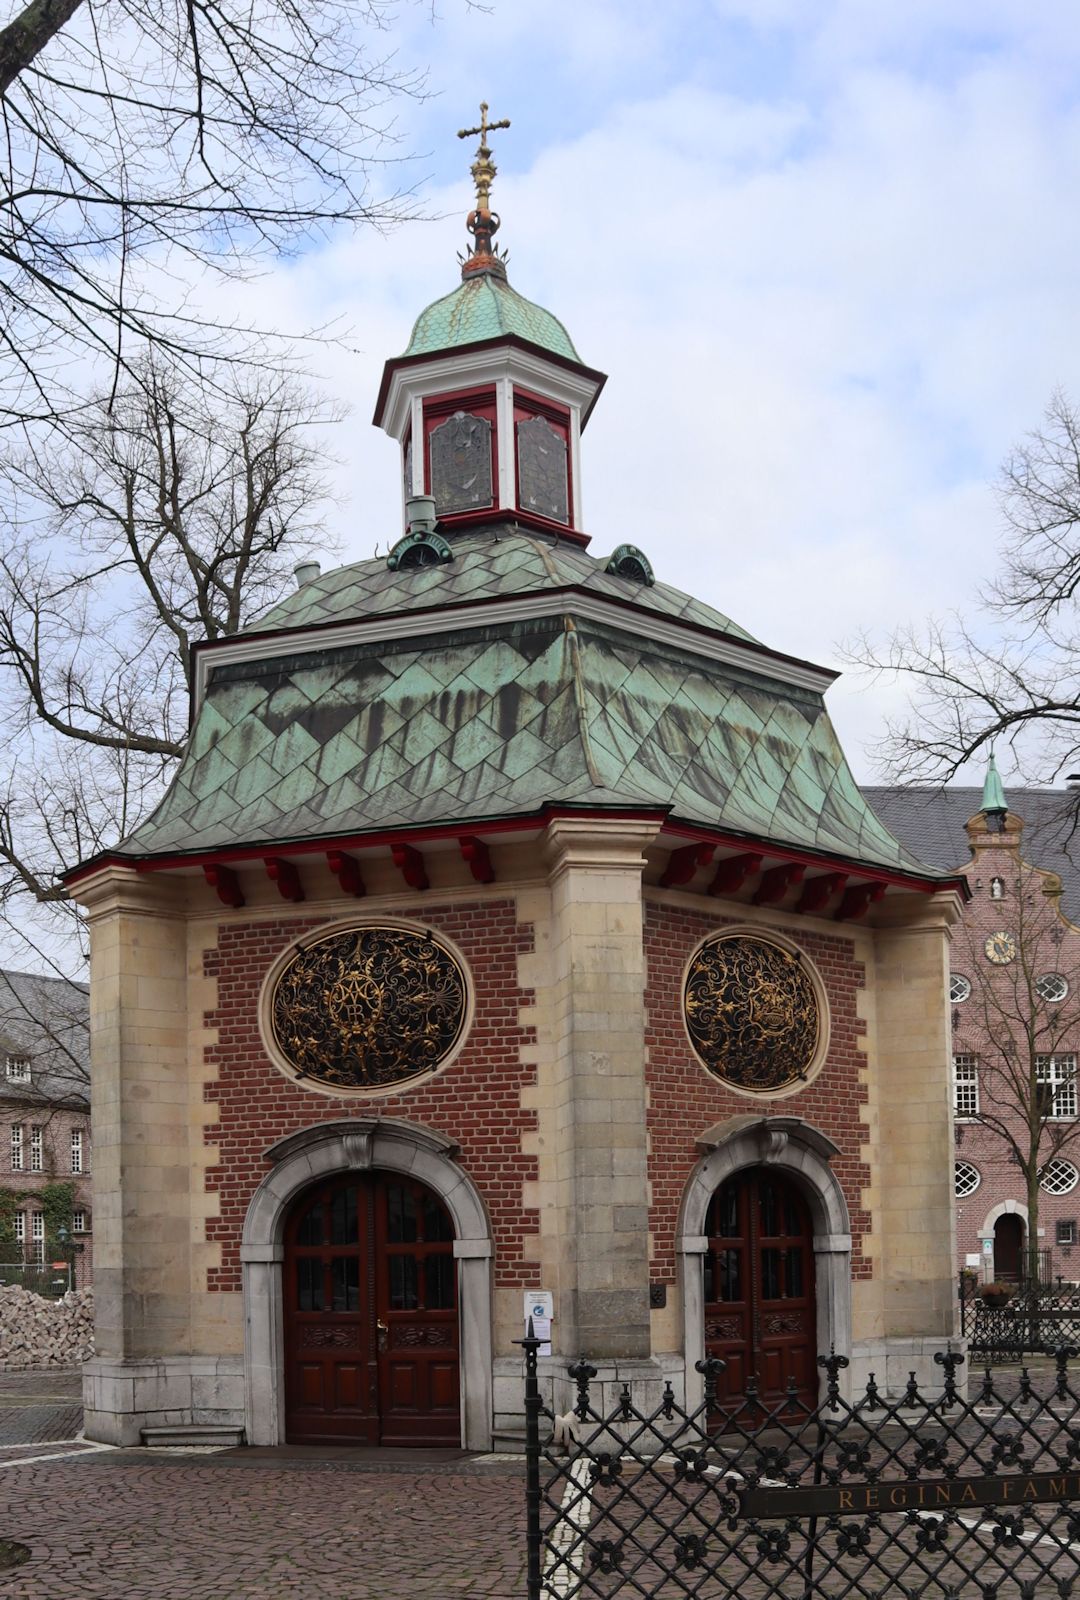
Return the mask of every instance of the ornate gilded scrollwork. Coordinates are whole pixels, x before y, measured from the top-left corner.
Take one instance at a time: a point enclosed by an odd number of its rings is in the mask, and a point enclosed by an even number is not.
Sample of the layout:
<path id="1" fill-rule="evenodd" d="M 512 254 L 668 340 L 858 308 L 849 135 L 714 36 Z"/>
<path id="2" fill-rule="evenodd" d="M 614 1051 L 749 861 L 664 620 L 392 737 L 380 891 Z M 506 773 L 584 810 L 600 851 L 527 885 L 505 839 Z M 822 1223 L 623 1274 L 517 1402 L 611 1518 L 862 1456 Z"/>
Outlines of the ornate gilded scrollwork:
<path id="1" fill-rule="evenodd" d="M 369 926 L 332 933 L 298 950 L 277 979 L 271 999 L 271 1024 L 275 1043 L 298 1075 L 326 1085 L 355 1089 L 395 1084 L 433 1069 L 448 1055 L 460 1037 L 466 1014 L 465 976 L 450 951 L 431 934 L 390 927 Z"/>
<path id="2" fill-rule="evenodd" d="M 811 978 L 797 955 L 765 938 L 739 933 L 718 935 L 700 948 L 689 967 L 684 996 L 685 1017 L 691 1040 L 702 1061 L 717 1077 L 742 1089 L 762 1091 L 780 1089 L 806 1077 L 817 1048 L 820 1024 L 818 999 Z"/>

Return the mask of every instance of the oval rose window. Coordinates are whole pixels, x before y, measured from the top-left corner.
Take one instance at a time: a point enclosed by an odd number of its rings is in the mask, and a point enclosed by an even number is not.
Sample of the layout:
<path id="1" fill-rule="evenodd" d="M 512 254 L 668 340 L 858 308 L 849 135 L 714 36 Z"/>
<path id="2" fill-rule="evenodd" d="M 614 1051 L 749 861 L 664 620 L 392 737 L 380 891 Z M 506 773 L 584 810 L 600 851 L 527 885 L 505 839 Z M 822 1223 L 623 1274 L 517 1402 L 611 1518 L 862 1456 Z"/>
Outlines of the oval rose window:
<path id="1" fill-rule="evenodd" d="M 299 948 L 278 976 L 271 995 L 270 1018 L 274 1044 L 299 1077 L 342 1089 L 370 1089 L 399 1083 L 436 1068 L 456 1046 L 465 1023 L 467 990 L 464 973 L 449 949 L 430 933 L 394 927 L 368 926 L 332 932 Z"/>

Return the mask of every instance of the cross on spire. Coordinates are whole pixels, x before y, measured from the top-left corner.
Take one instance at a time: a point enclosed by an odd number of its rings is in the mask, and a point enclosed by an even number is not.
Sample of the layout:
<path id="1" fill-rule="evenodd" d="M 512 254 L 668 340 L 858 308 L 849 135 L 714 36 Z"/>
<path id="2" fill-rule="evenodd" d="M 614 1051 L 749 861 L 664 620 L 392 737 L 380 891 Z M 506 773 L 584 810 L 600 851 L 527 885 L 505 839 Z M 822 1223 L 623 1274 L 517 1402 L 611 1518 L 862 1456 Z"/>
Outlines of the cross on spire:
<path id="1" fill-rule="evenodd" d="M 476 191 L 476 206 L 469 214 L 466 225 L 475 242 L 462 266 L 463 277 L 485 271 L 505 275 L 504 263 L 491 241 L 500 224 L 500 219 L 490 208 L 490 190 L 497 171 L 488 142 L 490 132 L 510 128 L 510 119 L 488 122 L 488 102 L 480 102 L 480 126 L 458 130 L 458 137 L 462 140 L 479 134 L 480 142 L 471 169 Z"/>

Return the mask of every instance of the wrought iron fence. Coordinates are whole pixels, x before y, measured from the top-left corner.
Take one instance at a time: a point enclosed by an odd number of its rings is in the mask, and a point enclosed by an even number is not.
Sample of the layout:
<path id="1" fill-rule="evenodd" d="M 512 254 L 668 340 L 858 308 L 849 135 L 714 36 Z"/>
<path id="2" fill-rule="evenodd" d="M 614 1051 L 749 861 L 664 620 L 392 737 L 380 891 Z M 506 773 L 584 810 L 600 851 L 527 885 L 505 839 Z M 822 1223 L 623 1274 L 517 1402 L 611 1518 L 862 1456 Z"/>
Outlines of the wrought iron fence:
<path id="1" fill-rule="evenodd" d="M 842 1356 L 820 1358 L 827 1378 L 825 1398 L 810 1409 L 791 1391 L 778 1405 L 767 1406 L 752 1385 L 734 1412 L 717 1412 L 718 1360 L 698 1363 L 706 1394 L 701 1405 L 687 1412 L 667 1385 L 655 1410 L 643 1411 L 626 1385 L 606 1412 L 594 1405 L 596 1369 L 583 1359 L 568 1370 L 577 1387 L 573 1410 L 560 1419 L 544 1404 L 537 1375 L 537 1339 L 522 1341 L 526 1356 L 528 1600 L 578 1600 L 585 1596 L 712 1600 L 816 1600 L 916 1600 L 1037 1600 L 1080 1596 L 1080 1395 L 1068 1366 L 1077 1349 L 1060 1348 L 1047 1394 L 1037 1395 L 1027 1371 L 1006 1378 L 1014 1393 L 1002 1392 L 988 1367 L 971 1396 L 961 1395 L 956 1378 L 964 1357 L 946 1350 L 935 1356 L 942 1380 L 935 1394 L 923 1394 L 912 1375 L 903 1397 L 886 1400 L 870 1377 L 863 1393 L 849 1401 L 841 1393 Z"/>
<path id="2" fill-rule="evenodd" d="M 1080 1290 L 1059 1281 L 1057 1287 L 1021 1288 L 1007 1301 L 997 1303 L 980 1295 L 961 1276 L 959 1297 L 961 1330 L 973 1358 L 1018 1359 L 1027 1354 L 1049 1354 L 1062 1345 L 1080 1345 Z"/>
<path id="3" fill-rule="evenodd" d="M 20 1263 L 0 1263 L 0 1287 L 16 1284 L 40 1296 L 56 1299 L 60 1298 L 74 1286 L 74 1272 L 70 1263 L 64 1263 L 47 1265 Z"/>

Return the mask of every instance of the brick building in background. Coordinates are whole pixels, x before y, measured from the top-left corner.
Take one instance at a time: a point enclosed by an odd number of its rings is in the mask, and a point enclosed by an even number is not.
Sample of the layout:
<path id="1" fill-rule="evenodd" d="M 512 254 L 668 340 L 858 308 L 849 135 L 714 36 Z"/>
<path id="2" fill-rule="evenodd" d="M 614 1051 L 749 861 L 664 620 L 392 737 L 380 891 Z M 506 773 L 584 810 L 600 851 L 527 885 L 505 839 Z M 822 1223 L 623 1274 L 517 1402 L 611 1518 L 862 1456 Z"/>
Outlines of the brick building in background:
<path id="1" fill-rule="evenodd" d="M 10 1215 L 13 1234 L 0 1254 L 0 1260 L 43 1266 L 63 1257 L 72 1262 L 76 1287 L 87 1287 L 92 1280 L 92 1156 L 90 1111 L 88 986 L 65 980 L 0 969 L 0 1205 Z M 72 1200 L 66 1240 L 49 1235 L 46 1192 L 58 1185 L 71 1186 Z"/>
<path id="2" fill-rule="evenodd" d="M 850 1355 L 845 1381 L 941 1384 L 934 1356 L 954 1333 L 952 1146 L 948 1057 L 948 944 L 966 884 L 919 861 L 872 813 L 851 776 L 822 701 L 834 674 L 760 643 L 712 607 L 657 580 L 647 555 L 614 528 L 594 556 L 583 518 L 581 435 L 605 379 L 583 363 L 561 322 L 511 289 L 492 237 L 490 150 L 482 144 L 462 284 L 421 313 L 405 355 L 387 362 L 375 418 L 397 444 L 405 524 L 388 555 L 323 574 L 313 562 L 298 570 L 299 589 L 241 635 L 198 647 L 190 743 L 166 798 L 130 837 L 68 875 L 91 925 L 94 1118 L 98 1142 L 96 1356 L 86 1370 L 87 1435 L 126 1444 L 245 1430 L 248 1442 L 459 1443 L 480 1450 L 522 1417 L 520 1339 L 526 1306 L 553 1305 L 545 1380 L 559 1411 L 571 1404 L 567 1362 L 585 1349 L 606 1381 L 654 1399 L 665 1379 L 695 1404 L 705 1351 L 724 1356 L 730 1397 L 756 1373 L 766 1395 L 818 1396 L 820 1351 Z"/>
<path id="3" fill-rule="evenodd" d="M 973 1266 L 982 1279 L 1016 1280 L 1034 1243 L 1042 1276 L 1080 1281 L 1080 1107 L 1077 1065 L 1080 1058 L 1080 925 L 1080 884 L 1073 819 L 1076 794 L 1061 790 L 1009 790 L 1007 802 L 993 769 L 985 789 L 868 788 L 864 792 L 889 827 L 925 860 L 963 872 L 972 890 L 961 927 L 954 931 L 951 956 L 958 1267 Z M 1006 1137 L 991 1124 L 1005 1119 L 1024 1143 L 1023 1106 L 1007 1078 L 1010 1058 L 1001 1043 L 1010 1037 L 1018 1069 L 1031 1055 L 1044 1123 L 1037 1157 L 1040 1172 L 1037 1238 L 1031 1240 L 1024 1173 Z M 998 828 L 989 800 L 1004 808 Z"/>

